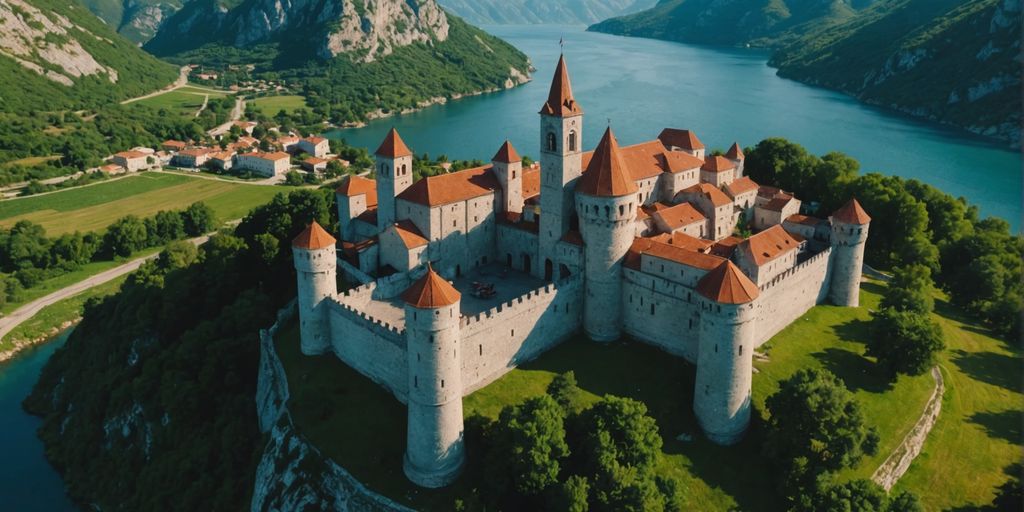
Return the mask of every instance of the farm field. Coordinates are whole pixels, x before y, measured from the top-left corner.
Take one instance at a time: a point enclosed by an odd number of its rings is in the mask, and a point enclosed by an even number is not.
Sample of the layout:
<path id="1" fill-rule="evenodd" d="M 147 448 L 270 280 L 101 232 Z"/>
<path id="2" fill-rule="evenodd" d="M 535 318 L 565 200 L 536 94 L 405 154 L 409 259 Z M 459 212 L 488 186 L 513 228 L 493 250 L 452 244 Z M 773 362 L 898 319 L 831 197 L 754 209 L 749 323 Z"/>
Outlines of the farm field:
<path id="1" fill-rule="evenodd" d="M 494 420 L 503 407 L 542 393 L 557 373 L 573 370 L 589 401 L 608 393 L 642 400 L 658 423 L 664 442 L 659 470 L 677 476 L 686 490 L 685 508 L 696 510 L 780 510 L 784 505 L 775 497 L 770 467 L 760 453 L 765 400 L 784 380 L 803 367 L 823 367 L 835 373 L 856 396 L 869 423 L 877 428 L 881 438 L 878 454 L 839 474 L 840 479 L 869 478 L 919 418 L 934 386 L 931 376 L 902 377 L 893 385 L 864 353 L 870 309 L 877 308 L 884 286 L 873 281 L 862 284 L 861 308 L 815 307 L 761 347 L 768 360 L 754 360 L 758 371 L 753 380 L 755 418 L 747 437 L 735 447 L 719 447 L 703 439 L 692 412 L 693 366 L 648 346 L 630 342 L 597 345 L 578 336 L 463 399 L 466 418 L 478 415 Z M 946 387 L 942 413 L 922 452 L 895 489 L 916 492 L 927 511 L 987 505 L 1020 454 L 1021 382 L 1020 354 L 979 327 L 962 322 L 940 296 L 936 316 L 947 335 L 947 350 L 939 357 Z M 389 394 L 332 356 L 305 357 L 298 352 L 297 328 L 281 330 L 276 346 L 290 378 L 292 414 L 301 433 L 372 489 L 414 507 L 429 510 L 449 510 L 458 498 L 470 503 L 480 483 L 464 476 L 450 488 L 434 491 L 418 489 L 403 477 L 401 465 L 405 441 L 405 408 Z M 691 442 L 677 440 L 682 433 L 692 437 Z M 478 473 L 469 467 L 466 476 Z"/>
<path id="2" fill-rule="evenodd" d="M 136 104 L 157 109 L 166 109 L 184 116 L 194 115 L 203 104 L 205 95 L 211 100 L 225 97 L 232 94 L 228 91 L 220 91 L 203 87 L 189 86 L 182 87 L 150 98 L 139 100 Z"/>
<path id="3" fill-rule="evenodd" d="M 307 108 L 304 97 L 296 95 L 282 95 L 278 96 L 271 96 L 258 98 L 249 100 L 250 106 L 260 110 L 266 115 L 271 116 L 277 114 L 280 110 L 284 110 L 290 114 L 298 109 Z"/>
<path id="4" fill-rule="evenodd" d="M 28 220 L 43 226 L 49 237 L 76 231 L 101 231 L 118 218 L 131 214 L 145 218 L 162 210 L 183 209 L 193 202 L 202 201 L 215 210 L 218 222 L 240 218 L 255 206 L 267 202 L 276 194 L 285 190 L 281 187 L 244 184 L 165 173 L 145 173 L 109 182 L 21 199 L 0 201 L 0 227 L 9 227 L 21 220 Z"/>

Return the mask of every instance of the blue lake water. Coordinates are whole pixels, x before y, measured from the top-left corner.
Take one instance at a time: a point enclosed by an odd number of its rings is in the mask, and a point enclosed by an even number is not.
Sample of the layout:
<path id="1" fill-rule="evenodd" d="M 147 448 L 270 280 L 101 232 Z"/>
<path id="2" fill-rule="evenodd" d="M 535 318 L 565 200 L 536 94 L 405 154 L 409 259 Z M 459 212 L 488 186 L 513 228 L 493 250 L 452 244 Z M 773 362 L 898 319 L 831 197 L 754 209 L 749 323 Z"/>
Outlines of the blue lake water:
<path id="1" fill-rule="evenodd" d="M 767 65 L 767 52 L 716 48 L 590 33 L 578 26 L 488 26 L 490 32 L 509 41 L 530 56 L 537 69 L 532 83 L 507 91 L 459 100 L 410 114 L 374 121 L 364 128 L 337 130 L 330 135 L 374 150 L 390 127 L 395 126 L 413 151 L 462 159 L 489 159 L 507 137 L 522 154 L 537 156 L 539 144 L 537 111 L 545 99 L 559 52 L 558 40 L 564 36 L 566 56 L 576 98 L 585 110 L 584 145 L 594 147 L 609 120 L 623 145 L 654 139 L 663 127 L 693 128 L 708 148 L 726 149 L 734 140 L 747 147 L 767 137 L 780 136 L 802 144 L 817 155 L 839 150 L 860 160 L 863 172 L 873 171 L 919 179 L 980 206 L 983 215 L 999 215 L 1017 228 L 1021 217 L 1021 155 L 963 131 L 921 121 L 857 102 L 848 96 L 777 77 Z"/>
<path id="2" fill-rule="evenodd" d="M 42 443 L 35 434 L 42 420 L 23 412 L 21 402 L 30 392 L 47 360 L 66 340 L 68 332 L 50 342 L 23 352 L 11 360 L 0 364 L 0 509 L 25 512 L 37 511 L 54 512 L 73 511 L 77 510 L 67 497 L 60 476 L 46 460 Z"/>

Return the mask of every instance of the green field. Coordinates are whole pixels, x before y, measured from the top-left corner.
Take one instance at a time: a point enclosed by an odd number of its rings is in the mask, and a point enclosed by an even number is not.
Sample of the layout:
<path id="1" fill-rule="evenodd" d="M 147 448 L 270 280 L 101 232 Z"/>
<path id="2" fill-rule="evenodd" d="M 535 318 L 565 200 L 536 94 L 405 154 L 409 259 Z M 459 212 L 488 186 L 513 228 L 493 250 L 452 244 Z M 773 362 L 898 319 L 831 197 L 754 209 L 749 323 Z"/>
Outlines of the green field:
<path id="1" fill-rule="evenodd" d="M 123 276 L 89 289 L 79 294 L 46 307 L 7 334 L 0 342 L 0 351 L 6 350 L 12 347 L 15 341 L 32 340 L 54 334 L 54 330 L 65 322 L 74 320 L 81 317 L 85 303 L 91 298 L 108 296 L 117 292 L 128 276 Z"/>
<path id="2" fill-rule="evenodd" d="M 466 418 L 478 414 L 494 419 L 503 406 L 540 394 L 557 373 L 572 370 L 591 401 L 606 393 L 635 398 L 646 403 L 665 440 L 659 470 L 676 475 L 683 485 L 687 510 L 777 510 L 783 507 L 773 492 L 770 470 L 760 451 L 763 402 L 796 369 L 811 366 L 824 367 L 837 374 L 854 393 L 870 423 L 878 428 L 881 439 L 879 454 L 842 473 L 841 478 L 869 477 L 917 420 L 934 386 L 929 375 L 902 378 L 893 386 L 864 354 L 869 309 L 877 306 L 883 286 L 865 282 L 859 309 L 817 306 L 772 339 L 762 350 L 768 353 L 769 361 L 754 361 L 759 373 L 754 376 L 755 421 L 745 440 L 733 447 L 719 447 L 703 439 L 691 411 L 694 366 L 644 345 L 629 343 L 598 345 L 578 337 L 467 397 L 464 402 Z M 944 304 L 937 315 L 947 333 L 948 348 L 941 361 L 947 386 L 942 414 L 923 451 L 897 488 L 917 492 L 928 511 L 989 503 L 996 487 L 1008 478 L 1002 470 L 1019 458 L 1021 404 L 1019 355 L 978 328 L 955 320 Z M 405 408 L 386 392 L 331 356 L 307 357 L 298 352 L 297 331 L 293 326 L 280 334 L 276 345 L 290 377 L 291 409 L 298 428 L 317 446 L 371 488 L 418 509 L 445 510 L 476 492 L 471 478 L 464 476 L 449 489 L 426 491 L 409 484 L 400 470 L 405 441 Z M 679 434 L 693 435 L 693 441 L 677 441 Z"/>
<path id="3" fill-rule="evenodd" d="M 138 101 L 136 104 L 158 109 L 166 109 L 184 116 L 195 115 L 203 104 L 205 95 L 211 100 L 229 96 L 230 92 L 191 86 L 186 86 L 149 98 Z"/>
<path id="4" fill-rule="evenodd" d="M 257 98 L 248 101 L 255 108 L 262 110 L 263 113 L 270 116 L 277 114 L 280 110 L 284 110 L 289 114 L 298 109 L 307 108 L 304 97 L 296 95 L 283 95 L 279 96 L 272 96 Z"/>
<path id="5" fill-rule="evenodd" d="M 281 187 L 244 184 L 165 173 L 149 172 L 99 184 L 19 199 L 0 201 L 0 227 L 9 227 L 20 220 L 28 220 L 42 225 L 50 236 L 79 231 L 101 231 L 118 218 L 131 214 L 143 217 L 150 216 L 161 210 L 180 210 L 197 201 L 203 201 L 215 210 L 219 222 L 240 218 L 255 206 L 265 203 L 277 193 L 287 190 Z"/>

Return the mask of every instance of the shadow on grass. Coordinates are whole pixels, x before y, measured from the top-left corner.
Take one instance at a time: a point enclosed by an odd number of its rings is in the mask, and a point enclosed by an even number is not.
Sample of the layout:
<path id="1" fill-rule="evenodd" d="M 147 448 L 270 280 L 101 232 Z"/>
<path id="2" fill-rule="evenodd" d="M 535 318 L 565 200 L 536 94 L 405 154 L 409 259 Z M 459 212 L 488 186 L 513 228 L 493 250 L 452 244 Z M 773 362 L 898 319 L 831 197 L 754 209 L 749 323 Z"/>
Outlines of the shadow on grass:
<path id="1" fill-rule="evenodd" d="M 868 292 L 879 295 L 883 295 L 887 287 L 878 282 L 870 281 L 862 281 L 860 285 L 861 289 Z"/>
<path id="2" fill-rule="evenodd" d="M 1003 473 L 1011 478 L 996 489 L 996 495 L 991 503 L 984 505 L 967 505 L 949 509 L 948 512 L 1018 512 L 1024 509 L 1024 493 L 1021 486 L 1022 468 L 1022 463 L 1014 463 L 1004 468 Z"/>
<path id="3" fill-rule="evenodd" d="M 980 412 L 976 413 L 969 418 L 970 421 L 981 426 L 985 429 L 987 435 L 993 438 L 1002 439 L 1015 444 L 1020 442 L 1022 438 L 1022 419 L 1024 419 L 1024 411 L 1018 410 L 1007 410 L 1000 412 Z"/>
<path id="4" fill-rule="evenodd" d="M 955 350 L 953 354 L 953 362 L 965 373 L 972 378 L 1017 393 L 1021 393 L 1021 362 L 1019 357 L 992 352 L 969 352 L 962 350 Z"/>
<path id="5" fill-rule="evenodd" d="M 882 393 L 893 389 L 893 383 L 883 371 L 875 364 L 861 355 L 842 349 L 831 347 L 811 355 L 821 361 L 824 367 L 841 379 L 849 390 L 854 392 L 862 390 L 874 393 Z"/>

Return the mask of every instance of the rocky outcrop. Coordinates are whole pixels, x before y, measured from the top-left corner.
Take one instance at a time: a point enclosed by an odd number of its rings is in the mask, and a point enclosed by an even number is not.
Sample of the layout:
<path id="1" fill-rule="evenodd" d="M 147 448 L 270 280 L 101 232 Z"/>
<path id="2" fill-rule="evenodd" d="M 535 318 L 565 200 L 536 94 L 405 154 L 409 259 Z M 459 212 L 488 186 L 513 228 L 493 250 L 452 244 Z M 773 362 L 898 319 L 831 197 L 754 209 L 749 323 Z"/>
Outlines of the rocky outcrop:
<path id="1" fill-rule="evenodd" d="M 0 3 L 0 54 L 10 57 L 23 66 L 51 80 L 67 86 L 73 86 L 75 79 L 85 76 L 100 75 L 115 84 L 118 79 L 117 71 L 98 62 L 81 44 L 76 37 L 86 37 L 101 38 L 71 21 L 66 17 L 54 12 L 44 12 L 22 0 L 7 0 Z"/>
<path id="2" fill-rule="evenodd" d="M 251 508 L 252 512 L 269 511 L 312 510 L 346 512 L 368 511 L 411 512 L 413 511 L 369 490 L 343 468 L 322 454 L 295 430 L 287 405 L 289 395 L 287 377 L 275 350 L 273 338 L 280 326 L 295 316 L 294 301 L 279 312 L 277 322 L 269 329 L 260 331 L 260 361 L 256 400 L 260 430 L 268 435 L 269 439 L 256 471 Z"/>

